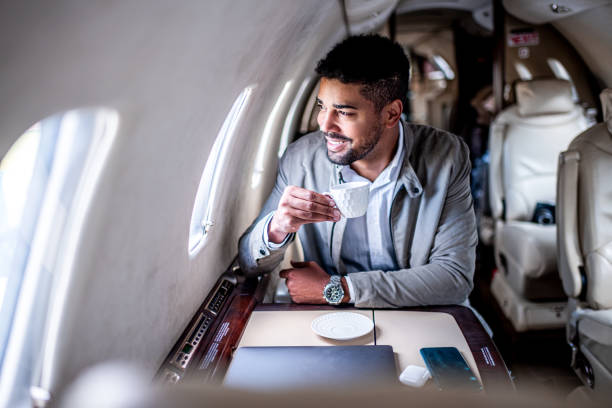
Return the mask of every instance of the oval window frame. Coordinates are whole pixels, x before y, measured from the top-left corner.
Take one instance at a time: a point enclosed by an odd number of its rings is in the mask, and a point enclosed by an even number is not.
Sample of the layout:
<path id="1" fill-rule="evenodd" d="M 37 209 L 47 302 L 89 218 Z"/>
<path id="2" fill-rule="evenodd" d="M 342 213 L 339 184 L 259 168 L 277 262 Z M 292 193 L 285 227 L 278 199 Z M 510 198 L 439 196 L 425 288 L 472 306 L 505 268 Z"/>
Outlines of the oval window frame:
<path id="1" fill-rule="evenodd" d="M 218 133 L 207 159 L 199 184 L 191 216 L 188 240 L 188 252 L 190 257 L 197 255 L 203 246 L 209 233 L 214 227 L 215 223 L 212 216 L 214 207 L 217 200 L 217 193 L 220 180 L 221 169 L 226 163 L 226 157 L 233 138 L 256 85 L 251 85 L 244 89 L 235 100 Z"/>

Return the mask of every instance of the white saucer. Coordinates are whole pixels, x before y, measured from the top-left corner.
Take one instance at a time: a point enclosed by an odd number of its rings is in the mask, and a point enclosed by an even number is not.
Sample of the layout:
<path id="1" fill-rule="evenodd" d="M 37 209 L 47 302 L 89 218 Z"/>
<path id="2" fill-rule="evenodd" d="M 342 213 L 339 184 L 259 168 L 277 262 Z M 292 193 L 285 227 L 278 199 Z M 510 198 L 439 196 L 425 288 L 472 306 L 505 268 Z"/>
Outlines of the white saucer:
<path id="1" fill-rule="evenodd" d="M 350 312 L 337 312 L 323 315 L 316 318 L 312 321 L 311 327 L 314 332 L 320 336 L 336 340 L 348 340 L 360 337 L 371 332 L 374 328 L 374 324 L 371 319 L 361 314 Z"/>

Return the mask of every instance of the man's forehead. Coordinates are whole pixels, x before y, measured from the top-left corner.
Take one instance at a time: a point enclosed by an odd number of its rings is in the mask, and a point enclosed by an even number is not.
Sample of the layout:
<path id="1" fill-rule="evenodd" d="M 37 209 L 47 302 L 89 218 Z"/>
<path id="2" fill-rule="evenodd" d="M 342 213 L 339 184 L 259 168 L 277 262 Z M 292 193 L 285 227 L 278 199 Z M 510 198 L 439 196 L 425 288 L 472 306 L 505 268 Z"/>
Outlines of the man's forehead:
<path id="1" fill-rule="evenodd" d="M 322 78 L 318 94 L 318 99 L 325 103 L 334 104 L 351 105 L 357 108 L 368 104 L 369 102 L 360 92 L 362 85 L 358 84 L 346 84 L 336 79 Z"/>

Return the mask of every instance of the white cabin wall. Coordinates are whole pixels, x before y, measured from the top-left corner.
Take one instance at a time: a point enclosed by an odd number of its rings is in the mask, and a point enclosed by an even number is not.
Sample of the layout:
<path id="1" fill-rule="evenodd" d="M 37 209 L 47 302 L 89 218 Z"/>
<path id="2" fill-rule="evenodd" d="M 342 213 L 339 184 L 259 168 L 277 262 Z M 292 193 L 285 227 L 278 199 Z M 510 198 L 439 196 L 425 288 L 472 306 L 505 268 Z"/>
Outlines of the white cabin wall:
<path id="1" fill-rule="evenodd" d="M 0 7 L 0 95 L 0 154 L 4 155 L 16 138 L 33 123 L 53 113 L 83 106 L 107 106 L 120 112 L 118 133 L 97 187 L 71 271 L 57 271 L 72 274 L 66 298 L 52 305 L 49 313 L 55 317 L 56 347 L 47 348 L 49 363 L 45 366 L 42 385 L 54 391 L 86 366 L 107 359 L 122 359 L 138 363 L 153 374 L 215 281 L 237 253 L 237 238 L 253 219 L 274 180 L 278 140 L 272 141 L 262 182 L 256 190 L 251 189 L 251 171 L 265 123 L 286 81 L 293 80 L 292 90 L 295 94 L 304 76 L 312 73 L 316 61 L 344 34 L 339 3 L 322 0 L 317 2 L 270 0 L 223 2 L 141 0 L 121 1 L 95 1 L 65 0 L 52 2 L 40 1 L 4 2 Z M 235 98 L 247 86 L 257 84 L 229 154 L 233 158 L 221 190 L 217 219 L 224 221 L 213 229 L 204 248 L 191 260 L 187 248 L 190 218 L 198 185 L 210 149 Z M 286 112 L 291 101 L 291 96 L 280 110 Z"/>

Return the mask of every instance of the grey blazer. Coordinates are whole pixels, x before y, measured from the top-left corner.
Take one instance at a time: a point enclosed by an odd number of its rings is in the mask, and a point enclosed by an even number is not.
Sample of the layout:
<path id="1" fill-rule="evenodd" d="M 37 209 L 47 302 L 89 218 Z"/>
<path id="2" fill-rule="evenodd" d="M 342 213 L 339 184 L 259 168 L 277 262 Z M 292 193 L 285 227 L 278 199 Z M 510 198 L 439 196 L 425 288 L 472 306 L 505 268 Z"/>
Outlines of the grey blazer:
<path id="1" fill-rule="evenodd" d="M 389 218 L 398 270 L 376 270 L 350 273 L 356 307 L 394 307 L 441 304 L 459 304 L 465 301 L 472 289 L 477 239 L 476 226 L 469 181 L 471 167 L 468 148 L 456 135 L 427 126 L 403 123 L 404 129 L 405 154 L 399 177 L 396 183 Z M 270 249 L 264 242 L 263 231 L 268 215 L 275 210 L 285 187 L 293 185 L 319 192 L 329 191 L 331 186 L 338 183 L 340 167 L 328 161 L 324 136 L 319 132 L 314 132 L 301 138 L 289 146 L 280 161 L 276 183 L 259 216 L 239 240 L 239 261 L 241 269 L 250 276 L 271 271 L 281 263 L 287 245 L 279 249 Z M 343 217 L 338 223 L 326 222 L 304 225 L 298 232 L 306 261 L 315 261 L 330 273 L 344 273 L 340 252 L 346 221 Z"/>

